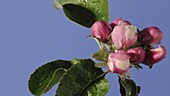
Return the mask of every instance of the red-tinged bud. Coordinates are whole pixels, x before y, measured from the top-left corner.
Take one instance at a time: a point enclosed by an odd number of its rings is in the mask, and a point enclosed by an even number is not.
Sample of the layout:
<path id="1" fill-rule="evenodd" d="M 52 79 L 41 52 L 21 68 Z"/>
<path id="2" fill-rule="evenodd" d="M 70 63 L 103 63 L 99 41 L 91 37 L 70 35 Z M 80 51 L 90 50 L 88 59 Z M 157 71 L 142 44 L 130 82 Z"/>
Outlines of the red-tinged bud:
<path id="1" fill-rule="evenodd" d="M 113 42 L 116 49 L 125 48 L 127 48 L 133 46 L 136 42 L 138 37 L 137 32 L 137 28 L 135 26 L 129 25 L 118 25 L 120 26 L 115 26 L 115 27 L 112 32 L 111 34 L 112 42 Z"/>
<path id="2" fill-rule="evenodd" d="M 145 60 L 147 64 L 150 64 L 148 65 L 158 63 L 160 61 L 164 58 L 165 58 L 166 54 L 166 49 L 162 46 L 157 47 L 159 48 L 152 49 L 148 52 L 146 54 Z"/>
<path id="3" fill-rule="evenodd" d="M 126 72 L 127 72 L 130 67 L 130 60 L 129 62 L 130 56 L 128 55 L 127 54 L 125 51 L 121 50 L 113 53 L 110 53 L 109 58 L 108 56 L 108 61 L 107 66 L 109 71 L 112 72 L 120 74 L 122 74 Z"/>
<path id="4" fill-rule="evenodd" d="M 108 23 L 104 21 L 96 21 L 92 26 L 91 30 L 92 28 L 92 36 L 93 36 L 104 42 L 107 41 L 108 41 L 108 37 L 112 30 L 112 28 L 109 23 Z"/>
<path id="5" fill-rule="evenodd" d="M 140 35 L 142 42 L 141 40 L 142 44 L 150 45 L 157 44 L 159 44 L 160 43 L 163 37 L 163 34 L 159 28 L 153 26 L 149 26 L 151 27 L 148 27 L 142 30 L 139 34 L 139 37 Z"/>
<path id="6" fill-rule="evenodd" d="M 139 47 L 137 47 L 133 49 L 129 49 L 127 52 L 127 53 L 130 57 L 130 61 L 134 63 L 140 63 L 144 61 L 145 57 L 145 50 Z"/>
<path id="7" fill-rule="evenodd" d="M 114 20 L 111 24 L 112 28 L 113 28 L 118 25 L 130 25 L 132 24 L 128 21 L 122 19 L 122 18 L 118 18 Z"/>

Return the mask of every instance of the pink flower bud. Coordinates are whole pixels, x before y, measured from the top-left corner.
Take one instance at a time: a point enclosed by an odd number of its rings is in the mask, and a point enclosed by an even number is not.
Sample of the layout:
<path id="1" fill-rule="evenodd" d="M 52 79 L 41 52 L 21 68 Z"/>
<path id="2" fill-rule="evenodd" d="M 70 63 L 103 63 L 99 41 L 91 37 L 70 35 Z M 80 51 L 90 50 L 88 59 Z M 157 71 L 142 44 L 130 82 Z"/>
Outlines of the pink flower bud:
<path id="1" fill-rule="evenodd" d="M 160 61 L 164 58 L 165 58 L 166 54 L 166 49 L 162 46 L 157 47 L 159 48 L 151 49 L 148 53 L 147 51 L 145 60 L 147 64 L 154 64 Z"/>
<path id="2" fill-rule="evenodd" d="M 132 24 L 128 21 L 122 19 L 122 18 L 118 18 L 114 20 L 111 24 L 112 28 L 113 28 L 118 25 L 130 25 Z"/>
<path id="3" fill-rule="evenodd" d="M 130 57 L 131 56 L 127 55 L 125 51 L 121 50 L 119 51 L 114 53 L 110 53 L 109 58 L 108 56 L 108 61 L 107 66 L 109 71 L 112 72 L 120 74 L 122 74 L 126 72 L 127 72 L 127 71 L 130 67 L 130 60 L 129 62 Z"/>
<path id="4" fill-rule="evenodd" d="M 140 63 L 144 61 L 145 57 L 145 50 L 141 49 L 143 48 L 137 47 L 133 49 L 129 49 L 127 52 L 127 53 L 130 57 L 130 61 L 136 63 Z"/>
<path id="5" fill-rule="evenodd" d="M 133 46 L 136 42 L 138 37 L 137 34 L 137 28 L 135 26 L 129 25 L 118 25 L 120 26 L 115 26 L 115 27 L 112 32 L 111 35 L 112 41 L 114 44 L 116 49 L 125 48 L 127 48 Z"/>
<path id="6" fill-rule="evenodd" d="M 149 45 L 156 44 L 160 43 L 163 37 L 163 34 L 159 28 L 153 26 L 149 26 L 151 27 L 148 27 L 142 30 L 139 34 L 140 38 L 141 36 L 142 44 L 148 44 Z"/>
<path id="7" fill-rule="evenodd" d="M 91 30 L 92 28 L 92 35 L 97 38 L 101 40 L 102 41 L 107 41 L 108 39 L 108 37 L 112 30 L 112 28 L 109 23 L 108 23 L 104 21 L 96 21 L 92 26 Z"/>

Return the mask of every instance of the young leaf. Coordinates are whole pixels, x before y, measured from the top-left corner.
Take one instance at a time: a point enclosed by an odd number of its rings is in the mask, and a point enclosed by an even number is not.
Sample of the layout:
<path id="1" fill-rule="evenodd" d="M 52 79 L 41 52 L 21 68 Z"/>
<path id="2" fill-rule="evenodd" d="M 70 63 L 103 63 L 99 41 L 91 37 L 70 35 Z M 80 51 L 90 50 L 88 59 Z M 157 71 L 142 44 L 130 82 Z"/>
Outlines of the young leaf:
<path id="1" fill-rule="evenodd" d="M 85 59 L 76 61 L 76 59 L 71 62 L 75 62 L 76 64 L 71 67 L 65 74 L 61 80 L 57 90 L 56 92 L 56 96 L 103 96 L 107 93 L 109 89 L 109 85 L 107 81 L 104 77 L 107 72 L 104 73 L 100 68 L 95 67 L 95 63 L 91 60 L 89 59 Z"/>
<path id="2" fill-rule="evenodd" d="M 119 78 L 120 90 L 121 96 L 138 96 L 138 95 L 140 91 L 140 87 L 138 86 L 136 86 L 135 82 L 133 80 L 129 79 L 123 79 Z"/>
<path id="3" fill-rule="evenodd" d="M 50 62 L 42 66 L 37 69 L 36 70 L 30 77 L 28 84 L 29 89 L 33 95 L 39 96 L 45 93 L 50 89 L 57 83 L 58 83 L 63 75 L 66 71 L 66 70 L 70 68 L 72 64 L 68 61 L 59 60 L 51 62 Z"/>
<path id="4" fill-rule="evenodd" d="M 76 58 L 72 60 L 69 61 L 73 64 L 81 64 L 81 62 L 82 60 L 86 60 L 87 59 L 83 59 Z"/>
<path id="5" fill-rule="evenodd" d="M 100 49 L 100 50 L 92 55 L 92 57 L 96 59 L 97 60 L 105 62 L 107 62 L 108 57 L 109 55 L 107 51 L 103 49 Z"/>
<path id="6" fill-rule="evenodd" d="M 83 26 L 87 27 L 91 27 L 94 22 L 98 20 L 102 20 L 109 21 L 109 16 L 108 5 L 108 1 L 106 0 L 60 0 L 60 3 L 63 7 L 64 12 L 67 17 L 71 20 Z"/>

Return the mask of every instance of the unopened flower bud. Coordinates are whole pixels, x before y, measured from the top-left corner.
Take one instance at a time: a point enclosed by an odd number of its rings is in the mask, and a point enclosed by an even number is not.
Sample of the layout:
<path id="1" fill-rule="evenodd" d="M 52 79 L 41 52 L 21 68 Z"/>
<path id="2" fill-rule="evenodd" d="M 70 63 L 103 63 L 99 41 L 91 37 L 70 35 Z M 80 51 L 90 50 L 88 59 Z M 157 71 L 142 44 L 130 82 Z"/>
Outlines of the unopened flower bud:
<path id="1" fill-rule="evenodd" d="M 144 44 L 151 45 L 160 43 L 163 37 L 163 34 L 159 28 L 153 26 L 149 26 L 151 27 L 148 27 L 142 30 L 139 34 L 139 37 L 140 35 L 142 42 L 141 40 L 142 44 Z"/>
<path id="2" fill-rule="evenodd" d="M 118 25 L 117 27 L 116 25 L 111 34 L 112 41 L 114 44 L 116 49 L 125 48 L 127 48 L 133 46 L 136 42 L 138 37 L 137 32 L 137 28 L 135 26 L 129 25 Z"/>
<path id="3" fill-rule="evenodd" d="M 93 36 L 104 42 L 108 40 L 108 37 L 112 30 L 112 28 L 109 23 L 108 23 L 104 21 L 96 21 L 92 26 L 91 30 L 92 28 L 92 36 Z"/>
<path id="4" fill-rule="evenodd" d="M 108 61 L 107 66 L 109 71 L 112 72 L 120 74 L 122 74 L 126 72 L 127 72 L 130 67 L 130 60 L 129 62 L 130 56 L 128 55 L 127 54 L 125 51 L 121 50 L 119 51 L 118 51 L 114 53 L 110 53 L 109 58 L 108 56 Z"/>
<path id="5" fill-rule="evenodd" d="M 112 28 L 113 28 L 118 25 L 130 25 L 132 24 L 128 21 L 122 19 L 122 18 L 118 18 L 114 20 L 111 24 Z"/>
<path id="6" fill-rule="evenodd" d="M 166 49 L 162 46 L 157 47 L 159 48 L 152 49 L 148 52 L 146 54 L 145 60 L 147 64 L 153 64 L 157 63 L 163 59 L 164 57 L 165 59 L 166 53 Z"/>
<path id="7" fill-rule="evenodd" d="M 145 57 L 145 50 L 141 49 L 143 48 L 137 47 L 133 49 L 129 49 L 127 52 L 127 53 L 130 57 L 130 61 L 136 63 L 140 63 L 144 61 Z"/>

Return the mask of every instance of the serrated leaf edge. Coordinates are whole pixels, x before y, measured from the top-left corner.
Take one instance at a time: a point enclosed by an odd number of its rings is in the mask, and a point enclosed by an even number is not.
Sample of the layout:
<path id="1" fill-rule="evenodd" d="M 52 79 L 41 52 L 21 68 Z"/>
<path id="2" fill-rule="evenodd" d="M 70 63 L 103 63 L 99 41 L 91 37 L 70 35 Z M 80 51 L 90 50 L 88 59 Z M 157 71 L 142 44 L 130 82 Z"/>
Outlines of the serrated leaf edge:
<path id="1" fill-rule="evenodd" d="M 47 92 L 43 91 L 43 93 L 39 94 L 38 95 L 34 93 L 30 90 L 31 88 L 30 89 L 30 84 L 31 78 L 34 74 L 35 73 L 39 70 L 38 69 L 43 67 L 49 64 L 50 63 L 52 63 L 58 61 L 67 61 L 67 60 L 58 59 L 53 61 L 47 62 L 47 63 L 42 65 L 35 69 L 35 71 L 31 73 L 30 77 L 29 78 L 27 86 L 28 84 L 28 88 L 31 93 L 36 96 L 40 96 L 45 93 Z M 59 69 L 66 69 L 64 68 L 57 68 Z M 57 69 L 54 71 L 55 73 Z M 67 69 L 69 69 L 72 67 L 70 66 L 71 67 Z M 63 75 L 64 77 L 65 72 Z M 72 62 L 68 61 L 69 62 L 71 63 Z M 54 74 L 53 75 L 54 77 Z M 61 78 L 60 79 L 61 81 Z M 49 83 L 48 82 L 48 84 L 49 84 Z"/>

